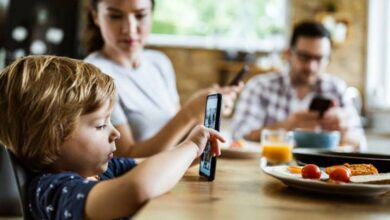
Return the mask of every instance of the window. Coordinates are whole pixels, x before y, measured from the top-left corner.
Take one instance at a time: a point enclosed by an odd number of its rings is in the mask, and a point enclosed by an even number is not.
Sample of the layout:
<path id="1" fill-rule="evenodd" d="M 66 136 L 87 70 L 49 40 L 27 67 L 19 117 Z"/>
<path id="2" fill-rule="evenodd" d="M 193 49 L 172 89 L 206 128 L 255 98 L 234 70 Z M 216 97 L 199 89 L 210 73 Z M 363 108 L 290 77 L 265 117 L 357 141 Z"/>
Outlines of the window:
<path id="1" fill-rule="evenodd" d="M 386 109 L 390 110 L 390 39 L 390 12 L 390 2 L 387 0 L 377 0 L 375 1 L 369 1 L 368 28 L 368 43 L 367 66 L 367 85 L 366 92 L 367 108 Z"/>
<path id="2" fill-rule="evenodd" d="M 152 31 L 152 35 L 149 40 L 149 44 L 164 44 L 182 46 L 213 48 L 233 48 L 247 50 L 273 50 L 279 48 L 283 48 L 285 43 L 285 32 L 287 28 L 286 8 L 287 0 L 225 0 L 221 1 L 199 0 L 171 0 L 167 1 L 157 1 L 154 16 L 154 21 Z"/>

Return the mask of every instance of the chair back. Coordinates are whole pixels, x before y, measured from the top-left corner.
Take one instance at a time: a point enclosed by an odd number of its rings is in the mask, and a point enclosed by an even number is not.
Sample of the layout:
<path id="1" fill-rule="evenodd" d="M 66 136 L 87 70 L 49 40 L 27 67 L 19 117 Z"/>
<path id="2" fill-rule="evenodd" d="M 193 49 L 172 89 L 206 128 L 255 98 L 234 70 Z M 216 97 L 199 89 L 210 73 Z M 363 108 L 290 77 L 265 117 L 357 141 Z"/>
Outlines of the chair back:
<path id="1" fill-rule="evenodd" d="M 20 164 L 15 156 L 2 145 L 0 145 L 0 190 L 0 215 L 5 216 L 23 216 L 26 220 L 27 218 L 28 209 L 27 204 L 27 173 L 25 168 Z"/>

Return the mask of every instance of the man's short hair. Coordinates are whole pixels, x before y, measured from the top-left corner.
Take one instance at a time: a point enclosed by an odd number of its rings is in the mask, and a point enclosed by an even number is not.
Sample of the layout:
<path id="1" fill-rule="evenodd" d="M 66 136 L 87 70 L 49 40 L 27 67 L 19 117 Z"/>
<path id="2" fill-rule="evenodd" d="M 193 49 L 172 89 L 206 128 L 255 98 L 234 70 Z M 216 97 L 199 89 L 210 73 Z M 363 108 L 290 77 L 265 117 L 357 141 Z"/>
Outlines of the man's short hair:
<path id="1" fill-rule="evenodd" d="M 98 109 L 109 99 L 113 105 L 115 97 L 115 86 L 112 78 L 102 72 L 96 67 L 78 60 L 63 57 L 49 56 L 29 56 L 15 61 L 0 73 L 0 141 L 18 157 L 24 165 L 33 170 L 47 169 L 58 159 L 61 145 L 72 135 L 78 120 L 81 115 L 90 113 Z"/>
<path id="2" fill-rule="evenodd" d="M 298 40 L 299 37 L 320 38 L 324 37 L 328 38 L 331 43 L 331 36 L 328 30 L 320 23 L 312 21 L 306 21 L 300 23 L 295 26 L 293 32 L 290 43 L 290 47 L 293 48 L 296 44 Z"/>

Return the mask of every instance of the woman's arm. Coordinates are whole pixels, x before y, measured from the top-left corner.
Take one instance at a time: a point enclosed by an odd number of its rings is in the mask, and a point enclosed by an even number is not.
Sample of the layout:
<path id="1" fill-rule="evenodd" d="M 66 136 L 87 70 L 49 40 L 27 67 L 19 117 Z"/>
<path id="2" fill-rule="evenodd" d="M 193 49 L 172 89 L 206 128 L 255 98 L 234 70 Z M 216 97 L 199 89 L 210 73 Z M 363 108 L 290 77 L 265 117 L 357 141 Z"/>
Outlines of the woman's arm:
<path id="1" fill-rule="evenodd" d="M 170 190 L 180 179 L 184 174 L 195 158 L 199 157 L 205 148 L 207 141 L 211 138 L 211 143 L 213 154 L 220 155 L 217 140 L 225 141 L 215 130 L 205 128 L 202 126 L 197 126 L 185 141 L 173 150 L 161 153 L 151 157 L 145 160 L 129 172 L 116 179 L 101 182 L 92 188 L 87 198 L 85 208 L 85 214 L 88 219 L 109 219 L 132 215 L 147 201 L 160 195 Z"/>
<path id="2" fill-rule="evenodd" d="M 166 150 L 170 149 L 184 138 L 195 125 L 200 123 L 203 117 L 205 105 L 206 96 L 210 93 L 210 89 L 204 89 L 194 94 L 188 102 L 186 102 L 173 118 L 166 124 L 152 137 L 144 141 L 136 143 L 132 136 L 131 127 L 127 124 L 123 124 L 114 127 L 121 133 L 121 138 L 117 140 L 117 151 L 115 152 L 116 156 L 139 157 L 147 157 Z"/>
<path id="3" fill-rule="evenodd" d="M 115 126 L 117 130 L 121 133 L 121 138 L 117 140 L 117 147 L 116 156 L 139 157 L 147 157 L 163 151 L 170 149 L 186 136 L 192 127 L 202 122 L 205 106 L 206 96 L 211 93 L 219 92 L 223 94 L 224 106 L 223 111 L 228 114 L 232 112 L 233 105 L 238 93 L 243 86 L 242 82 L 238 86 L 222 87 L 215 86 L 213 87 L 201 90 L 193 95 L 182 107 L 175 116 L 152 137 L 144 141 L 136 143 L 132 135 L 131 129 L 128 124 L 123 124 Z"/>
<path id="4" fill-rule="evenodd" d="M 159 130 L 159 132 L 152 137 L 144 141 L 136 143 L 132 135 L 131 129 L 128 124 L 123 124 L 114 127 L 121 133 L 121 138 L 117 140 L 117 150 L 115 153 L 116 156 L 137 157 L 147 157 L 171 148 L 179 142 L 189 131 L 195 124 L 199 122 L 196 118 L 189 115 L 184 111 L 179 111 L 170 121 Z"/>

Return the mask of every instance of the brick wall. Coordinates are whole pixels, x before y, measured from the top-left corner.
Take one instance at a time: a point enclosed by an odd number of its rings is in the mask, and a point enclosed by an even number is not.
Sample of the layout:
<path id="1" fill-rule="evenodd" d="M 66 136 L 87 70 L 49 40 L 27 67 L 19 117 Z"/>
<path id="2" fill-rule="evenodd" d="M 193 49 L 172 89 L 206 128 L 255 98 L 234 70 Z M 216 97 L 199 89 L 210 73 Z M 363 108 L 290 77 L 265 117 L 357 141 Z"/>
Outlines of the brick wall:
<path id="1" fill-rule="evenodd" d="M 200 89 L 205 88 L 214 84 L 218 82 L 219 78 L 218 71 L 218 65 L 223 59 L 223 52 L 216 50 L 197 49 L 185 48 L 176 48 L 164 47 L 162 48 L 153 48 L 159 50 L 165 53 L 171 60 L 176 73 L 177 85 L 178 90 L 180 97 L 182 103 L 186 101 L 192 94 Z"/>

